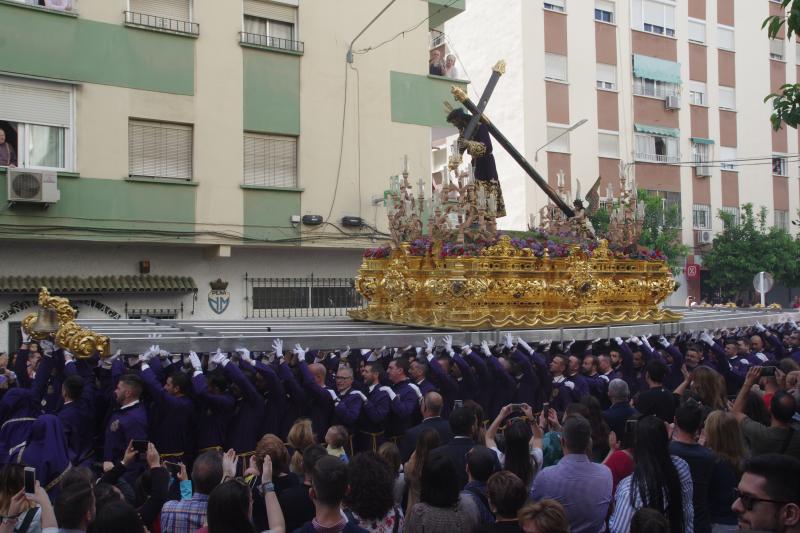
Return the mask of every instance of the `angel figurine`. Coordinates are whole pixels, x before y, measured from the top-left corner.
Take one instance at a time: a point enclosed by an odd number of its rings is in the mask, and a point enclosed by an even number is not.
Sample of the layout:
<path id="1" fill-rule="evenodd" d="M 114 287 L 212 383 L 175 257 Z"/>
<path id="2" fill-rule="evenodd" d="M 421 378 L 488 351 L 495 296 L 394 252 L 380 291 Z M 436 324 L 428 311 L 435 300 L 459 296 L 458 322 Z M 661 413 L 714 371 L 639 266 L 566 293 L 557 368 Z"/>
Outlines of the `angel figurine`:
<path id="1" fill-rule="evenodd" d="M 580 180 L 577 180 L 577 187 L 576 196 L 573 204 L 575 215 L 569 219 L 577 235 L 595 239 L 596 235 L 590 217 L 595 214 L 599 207 L 599 188 L 601 179 L 599 176 L 586 196 L 585 201 L 587 205 L 584 208 L 584 200 L 581 199 L 581 189 Z"/>

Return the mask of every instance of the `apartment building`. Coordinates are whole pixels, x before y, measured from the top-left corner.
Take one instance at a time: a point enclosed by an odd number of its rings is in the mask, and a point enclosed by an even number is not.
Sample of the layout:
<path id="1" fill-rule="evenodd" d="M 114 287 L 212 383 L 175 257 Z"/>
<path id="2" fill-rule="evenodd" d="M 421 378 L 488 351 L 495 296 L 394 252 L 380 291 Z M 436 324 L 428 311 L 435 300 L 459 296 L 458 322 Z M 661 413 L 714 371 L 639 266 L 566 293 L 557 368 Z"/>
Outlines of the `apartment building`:
<path id="1" fill-rule="evenodd" d="M 0 342 L 33 305 L 40 284 L 74 299 L 82 317 L 241 318 L 339 312 L 356 298 L 352 285 L 364 247 L 373 245 L 386 229 L 385 214 L 378 201 L 407 154 L 412 178 L 429 177 L 431 128 L 445 126 L 442 104 L 453 81 L 428 75 L 429 29 L 465 11 L 465 0 L 335 0 L 0 0 L 0 126 L 16 155 L 16 168 L 0 168 Z"/>
<path id="2" fill-rule="evenodd" d="M 764 96 L 800 79 L 800 47 L 794 39 L 769 40 L 760 23 L 769 15 L 780 13 L 780 1 L 755 0 L 472 0 L 468 12 L 444 24 L 442 38 L 472 81 L 468 91 L 476 99 L 498 58 L 509 64 L 487 108 L 487 114 L 555 188 L 561 179 L 573 197 L 580 179 L 583 195 L 599 175 L 602 200 L 618 196 L 621 171 L 640 188 L 658 193 L 667 205 L 679 205 L 682 217 L 682 238 L 693 250 L 686 263 L 699 263 L 714 234 L 724 229 L 717 211 L 724 210 L 738 217 L 740 204 L 748 202 L 768 208 L 768 221 L 795 233 L 798 229 L 789 223 L 800 207 L 798 180 L 798 134 L 793 128 L 771 131 L 769 104 L 763 102 Z M 508 214 L 500 227 L 523 230 L 547 199 L 509 156 L 495 149 Z M 687 293 L 699 296 L 700 279 L 682 280 L 682 288 L 669 302 L 682 304 Z M 447 145 L 440 139 L 438 149 Z"/>

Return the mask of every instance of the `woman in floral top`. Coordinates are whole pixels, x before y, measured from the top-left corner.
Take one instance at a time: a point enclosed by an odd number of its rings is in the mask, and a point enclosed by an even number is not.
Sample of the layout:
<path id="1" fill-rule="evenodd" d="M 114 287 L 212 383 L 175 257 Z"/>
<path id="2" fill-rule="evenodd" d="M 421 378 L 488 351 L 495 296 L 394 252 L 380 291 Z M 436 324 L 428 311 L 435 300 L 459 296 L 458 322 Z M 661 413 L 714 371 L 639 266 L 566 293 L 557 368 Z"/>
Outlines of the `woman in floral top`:
<path id="1" fill-rule="evenodd" d="M 348 479 L 350 490 L 345 500 L 347 517 L 359 526 L 373 533 L 396 533 L 403 530 L 403 513 L 399 506 L 395 505 L 393 497 L 393 492 L 394 477 L 388 465 L 376 454 L 372 452 L 366 452 L 354 456 L 348 466 Z"/>

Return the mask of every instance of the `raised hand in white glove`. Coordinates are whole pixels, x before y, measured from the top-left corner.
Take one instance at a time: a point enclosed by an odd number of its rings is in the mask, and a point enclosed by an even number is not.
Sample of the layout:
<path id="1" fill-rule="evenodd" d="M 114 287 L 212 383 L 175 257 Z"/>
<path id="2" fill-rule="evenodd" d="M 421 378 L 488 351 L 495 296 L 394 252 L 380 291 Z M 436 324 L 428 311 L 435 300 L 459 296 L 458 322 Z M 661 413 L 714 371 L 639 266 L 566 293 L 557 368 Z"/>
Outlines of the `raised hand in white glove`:
<path id="1" fill-rule="evenodd" d="M 118 359 L 122 353 L 121 349 L 117 349 L 114 354 L 106 358 L 101 360 L 100 364 L 102 368 L 106 369 L 110 369 L 114 360 Z"/>
<path id="2" fill-rule="evenodd" d="M 714 346 L 714 339 L 705 331 L 703 331 L 700 335 L 700 340 L 710 346 Z"/>
<path id="3" fill-rule="evenodd" d="M 272 345 L 273 350 L 276 354 L 279 357 L 283 357 L 283 343 L 282 339 L 277 338 L 273 340 Z"/>
<path id="4" fill-rule="evenodd" d="M 251 352 L 246 348 L 241 347 L 235 349 L 235 352 L 240 354 L 241 359 L 251 364 L 253 360 L 251 356 Z"/>
<path id="5" fill-rule="evenodd" d="M 493 355 L 487 341 L 482 339 L 481 344 L 481 351 L 485 356 L 490 357 Z"/>
<path id="6" fill-rule="evenodd" d="M 766 328 L 758 321 L 757 320 L 754 326 L 757 331 L 762 333 L 765 332 L 766 332 Z"/>
<path id="7" fill-rule="evenodd" d="M 303 349 L 300 343 L 297 343 L 294 348 L 293 352 L 297 357 L 299 361 L 304 361 L 305 359 L 305 355 L 308 349 L 309 348 Z"/>
<path id="8" fill-rule="evenodd" d="M 506 333 L 504 339 L 504 343 L 506 348 L 511 349 L 513 346 L 513 337 L 511 333 Z"/>
<path id="9" fill-rule="evenodd" d="M 424 339 L 425 349 L 426 353 L 428 354 L 432 354 L 435 343 L 435 341 L 433 337 L 428 337 Z"/>
<path id="10" fill-rule="evenodd" d="M 571 381 L 568 380 L 563 382 L 564 386 L 565 386 L 571 390 L 574 390 L 575 386 L 575 382 Z"/>
<path id="11" fill-rule="evenodd" d="M 229 360 L 226 354 L 224 353 L 218 348 L 216 352 L 212 355 L 210 361 L 216 365 L 220 365 L 224 367 L 228 364 Z"/>
<path id="12" fill-rule="evenodd" d="M 660 335 L 658 339 L 658 343 L 664 348 L 668 348 L 670 345 L 669 341 L 662 335 Z"/>
<path id="13" fill-rule="evenodd" d="M 65 364 L 72 363 L 74 363 L 74 357 L 72 353 L 67 350 L 63 351 L 64 356 Z"/>
<path id="14" fill-rule="evenodd" d="M 443 337 L 443 340 L 446 352 L 452 356 L 454 352 L 452 346 L 452 337 L 451 335 L 447 335 Z"/>
<path id="15" fill-rule="evenodd" d="M 622 346 L 623 342 L 622 338 L 618 336 L 614 338 L 615 342 L 620 346 Z"/>
<path id="16" fill-rule="evenodd" d="M 520 346 L 524 348 L 529 354 L 532 354 L 534 350 L 533 350 L 527 342 L 520 337 L 517 337 L 516 341 L 518 346 Z"/>
<path id="17" fill-rule="evenodd" d="M 39 345 L 43 355 L 47 357 L 52 357 L 53 353 L 56 349 L 55 343 L 47 339 L 45 339 L 41 341 L 40 340 Z"/>
<path id="18" fill-rule="evenodd" d="M 635 336 L 631 336 L 626 342 L 630 343 L 634 343 L 635 345 L 640 346 L 642 345 L 642 340 Z"/>
<path id="19" fill-rule="evenodd" d="M 348 345 L 345 350 L 341 351 L 340 356 L 341 359 L 347 359 L 351 352 L 351 347 Z"/>
<path id="20" fill-rule="evenodd" d="M 189 356 L 189 360 L 194 371 L 196 376 L 197 372 L 202 373 L 202 367 L 200 359 L 194 351 L 190 351 Z"/>
<path id="21" fill-rule="evenodd" d="M 391 401 L 392 401 L 396 398 L 397 394 L 388 386 L 382 386 L 378 389 L 380 390 L 387 393 L 389 396 Z"/>
<path id="22" fill-rule="evenodd" d="M 640 338 L 642 345 L 646 346 L 647 348 L 652 349 L 652 346 L 651 346 L 647 337 L 648 336 L 642 335 Z"/>

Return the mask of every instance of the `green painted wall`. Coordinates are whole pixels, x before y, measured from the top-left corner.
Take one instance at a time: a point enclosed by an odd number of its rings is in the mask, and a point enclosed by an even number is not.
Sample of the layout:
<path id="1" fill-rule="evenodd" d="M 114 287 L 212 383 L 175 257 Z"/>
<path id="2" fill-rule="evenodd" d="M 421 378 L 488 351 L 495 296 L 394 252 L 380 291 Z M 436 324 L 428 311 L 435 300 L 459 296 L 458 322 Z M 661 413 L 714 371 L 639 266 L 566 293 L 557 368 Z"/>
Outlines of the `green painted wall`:
<path id="1" fill-rule="evenodd" d="M 123 240 L 154 240 L 153 235 L 139 234 L 135 230 L 142 229 L 187 232 L 194 232 L 196 187 L 166 184 L 130 182 L 122 180 L 81 178 L 60 178 L 58 184 L 61 195 L 60 200 L 46 209 L 36 205 L 19 205 L 0 211 L 0 225 L 34 226 L 30 229 L 21 228 L 17 237 L 24 237 L 28 234 L 62 235 L 62 231 L 43 227 L 51 225 L 74 227 L 64 236 L 104 241 Z M 0 172 L 0 205 L 5 206 L 7 201 L 6 172 Z M 129 234 L 87 231 L 87 228 L 116 229 L 134 230 Z M 157 239 L 187 242 L 192 242 L 194 238 L 190 235 L 180 238 L 164 236 Z"/>
<path id="2" fill-rule="evenodd" d="M 448 127 L 444 102 L 449 102 L 456 108 L 459 104 L 454 100 L 450 90 L 454 83 L 466 91 L 466 85 L 462 83 L 456 83 L 452 80 L 441 79 L 423 75 L 419 75 L 390 71 L 391 95 L 391 117 L 392 121 L 434 127 Z"/>
<path id="3" fill-rule="evenodd" d="M 436 27 L 442 24 L 448 20 L 458 15 L 466 9 L 466 0 L 428 0 L 429 14 L 429 27 Z"/>
<path id="4" fill-rule="evenodd" d="M 4 4 L 0 4 L 0 71 L 170 93 L 190 95 L 194 94 L 194 39 L 152 31 L 129 28 L 122 25 L 122 11 L 119 25 L 103 23 Z"/>
<path id="5" fill-rule="evenodd" d="M 300 214 L 300 192 L 294 191 L 243 189 L 244 233 L 246 238 L 265 240 L 277 240 L 297 238 L 300 236 L 299 227 L 292 227 L 290 216 Z"/>
<path id="6" fill-rule="evenodd" d="M 300 56 L 278 52 L 243 48 L 244 74 L 244 129 L 248 131 L 293 135 L 300 135 Z"/>

